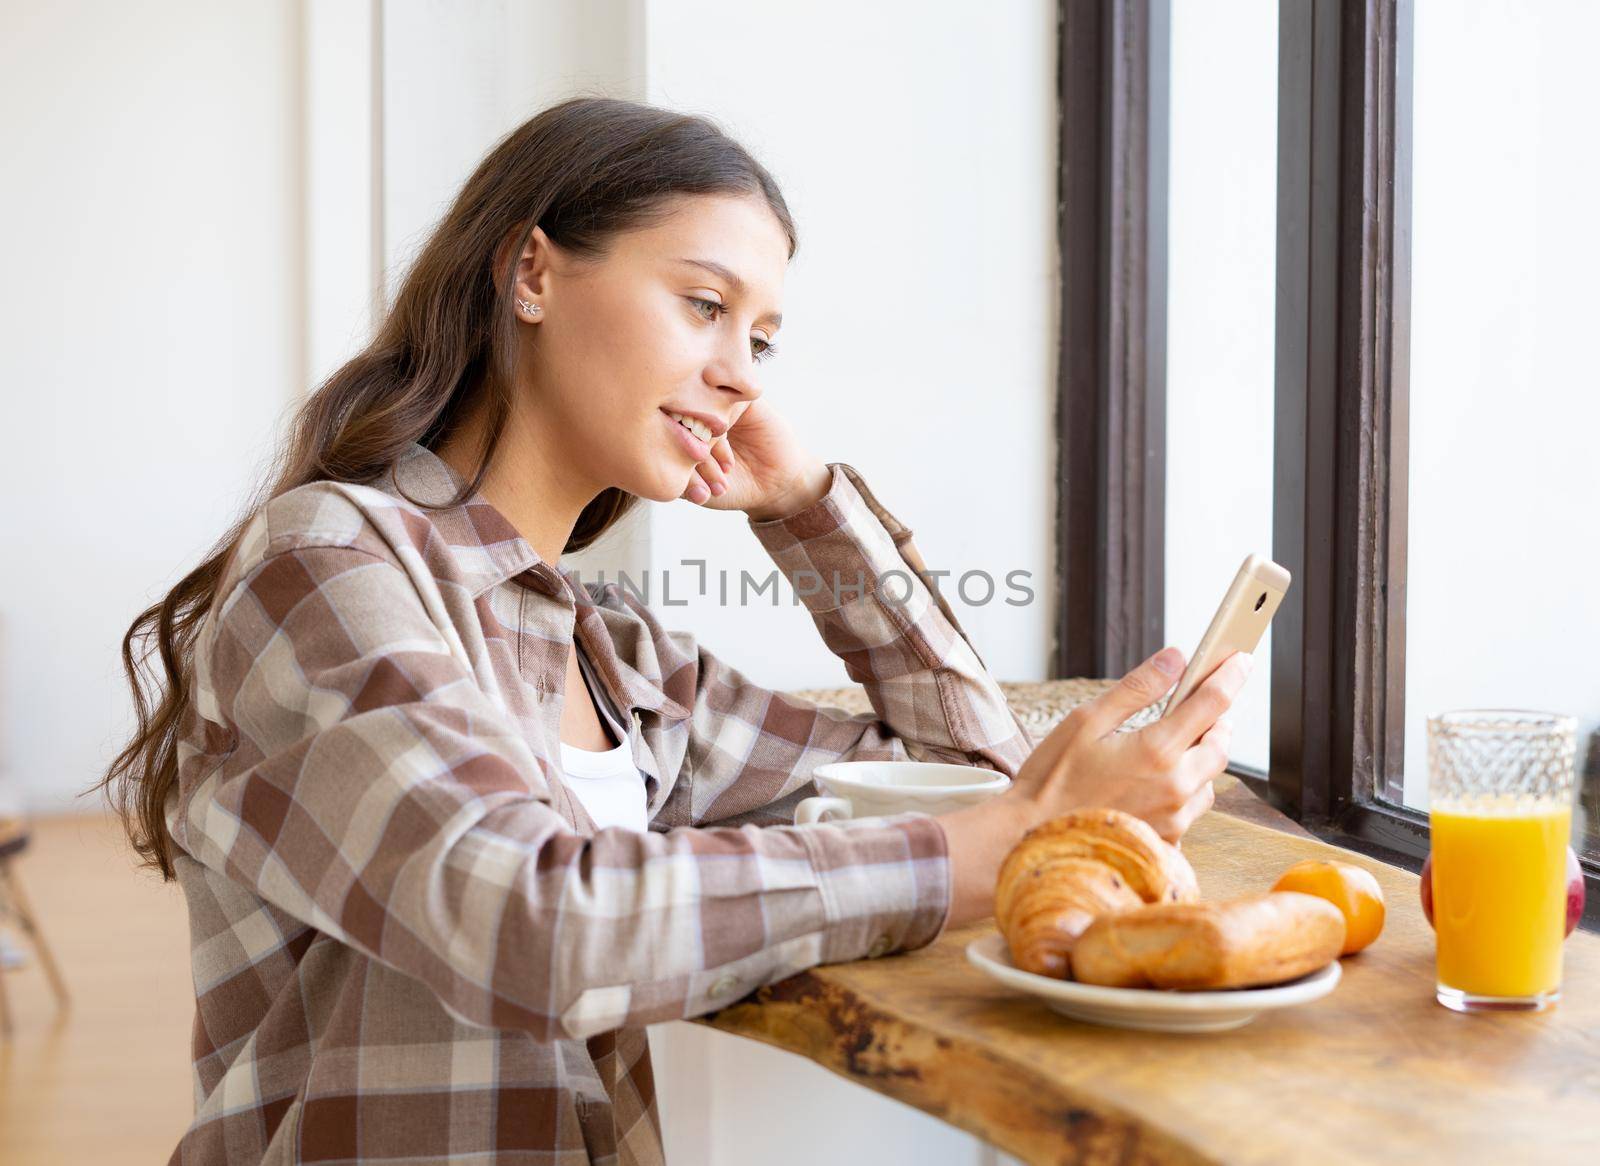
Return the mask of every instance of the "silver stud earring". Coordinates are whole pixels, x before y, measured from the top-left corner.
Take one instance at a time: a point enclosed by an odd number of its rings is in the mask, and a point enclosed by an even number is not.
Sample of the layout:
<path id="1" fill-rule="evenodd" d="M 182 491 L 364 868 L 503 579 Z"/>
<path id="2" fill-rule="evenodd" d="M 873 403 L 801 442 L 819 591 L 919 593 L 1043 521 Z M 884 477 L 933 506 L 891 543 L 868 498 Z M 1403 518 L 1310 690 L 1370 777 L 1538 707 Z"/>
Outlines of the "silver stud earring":
<path id="1" fill-rule="evenodd" d="M 526 312 L 531 315 L 538 315 L 542 310 L 541 306 L 524 300 L 518 299 L 519 306 Z"/>

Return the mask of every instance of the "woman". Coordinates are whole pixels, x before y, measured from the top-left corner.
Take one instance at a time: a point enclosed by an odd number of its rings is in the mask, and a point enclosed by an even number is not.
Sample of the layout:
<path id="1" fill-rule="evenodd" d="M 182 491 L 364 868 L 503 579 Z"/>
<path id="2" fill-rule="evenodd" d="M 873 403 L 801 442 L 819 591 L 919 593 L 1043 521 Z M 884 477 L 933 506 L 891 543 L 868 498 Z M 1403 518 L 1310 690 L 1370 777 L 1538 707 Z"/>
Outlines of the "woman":
<path id="1" fill-rule="evenodd" d="M 1174 717 L 1134 733 L 1112 730 L 1171 686 L 1184 660 L 1169 648 L 1069 718 L 1034 751 L 947 606 L 916 579 L 891 601 L 874 581 L 919 566 L 909 535 L 851 468 L 817 461 L 762 398 L 758 364 L 772 355 L 795 229 L 771 175 L 707 121 L 622 101 L 578 98 L 540 113 L 488 154 L 423 249 L 374 341 L 309 397 L 296 418 L 278 479 L 195 571 L 135 622 L 123 644 L 141 727 L 110 770 L 137 850 L 187 896 L 197 1001 L 193 1048 L 197 1111 L 173 1161 L 437 1160 L 656 1162 L 662 1155 L 644 1024 L 701 1014 L 805 967 L 917 947 L 987 914 L 1000 859 L 1030 825 L 1080 805 L 1112 805 L 1142 816 L 1173 841 L 1207 808 L 1227 751 L 1226 711 L 1244 673 L 1226 666 Z M 810 570 L 842 587 L 798 587 L 827 643 L 871 694 L 876 715 L 849 716 L 772 693 L 658 621 L 633 595 L 561 572 L 560 555 L 589 544 L 641 497 L 739 512 L 791 581 Z M 937 759 L 998 768 L 1016 778 L 1007 795 L 959 812 L 797 828 L 788 823 L 817 763 L 845 758 Z M 134 639 L 156 640 L 166 687 L 144 697 Z"/>

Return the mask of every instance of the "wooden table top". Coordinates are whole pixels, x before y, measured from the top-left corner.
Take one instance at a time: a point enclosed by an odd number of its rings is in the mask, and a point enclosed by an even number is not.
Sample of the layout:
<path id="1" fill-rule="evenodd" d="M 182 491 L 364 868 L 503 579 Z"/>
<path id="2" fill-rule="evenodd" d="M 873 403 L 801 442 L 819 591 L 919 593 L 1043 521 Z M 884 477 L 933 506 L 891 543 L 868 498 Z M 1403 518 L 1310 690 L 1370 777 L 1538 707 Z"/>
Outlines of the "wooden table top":
<path id="1" fill-rule="evenodd" d="M 1336 857 L 1374 872 L 1389 908 L 1384 932 L 1369 949 L 1343 960 L 1343 979 L 1329 997 L 1260 1016 L 1241 1029 L 1215 1034 L 1162 1034 L 1107 1028 L 1070 1020 L 992 980 L 966 962 L 967 943 L 993 930 L 993 921 L 954 932 L 915 952 L 811 969 L 699 1020 L 713 1027 L 783 1048 L 978 1135 L 1028 1163 L 1493 1163 L 1600 1161 L 1600 936 L 1577 931 L 1566 941 L 1562 1001 L 1547 1012 L 1460 1015 L 1434 1000 L 1434 936 L 1419 907 L 1417 875 L 1318 841 L 1298 829 L 1260 824 L 1277 816 L 1229 778 L 1219 784 L 1218 807 L 1189 829 L 1183 844 L 1207 899 L 1267 890 L 1278 874 L 1304 857 Z"/>

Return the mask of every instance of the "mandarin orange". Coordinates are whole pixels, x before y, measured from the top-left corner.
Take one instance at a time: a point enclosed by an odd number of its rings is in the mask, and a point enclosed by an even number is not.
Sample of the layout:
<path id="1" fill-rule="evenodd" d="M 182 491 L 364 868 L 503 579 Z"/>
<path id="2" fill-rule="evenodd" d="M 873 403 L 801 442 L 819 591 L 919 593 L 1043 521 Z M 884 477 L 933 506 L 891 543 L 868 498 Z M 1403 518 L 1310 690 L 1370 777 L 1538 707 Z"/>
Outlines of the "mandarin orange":
<path id="1" fill-rule="evenodd" d="M 1380 886 L 1370 872 L 1353 864 L 1324 860 L 1304 860 L 1283 872 L 1271 889 L 1275 891 L 1297 891 L 1325 899 L 1339 909 L 1346 919 L 1346 939 L 1340 954 L 1347 955 L 1361 950 L 1374 941 L 1382 931 L 1385 918 L 1385 902 Z"/>

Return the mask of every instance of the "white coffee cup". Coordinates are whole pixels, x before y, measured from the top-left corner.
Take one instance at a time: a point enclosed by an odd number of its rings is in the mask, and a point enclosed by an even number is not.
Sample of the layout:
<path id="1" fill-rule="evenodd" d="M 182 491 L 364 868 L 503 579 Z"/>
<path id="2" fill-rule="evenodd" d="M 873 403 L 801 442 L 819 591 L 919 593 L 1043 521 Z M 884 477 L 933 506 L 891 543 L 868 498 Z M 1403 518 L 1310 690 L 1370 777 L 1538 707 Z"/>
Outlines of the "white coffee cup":
<path id="1" fill-rule="evenodd" d="M 825 795 L 803 799 L 795 809 L 795 824 L 803 825 L 843 818 L 862 818 L 914 811 L 936 814 L 975 804 L 1006 791 L 1012 779 L 994 770 L 953 764 L 904 761 L 861 761 L 829 763 L 817 766 L 812 776 Z"/>

